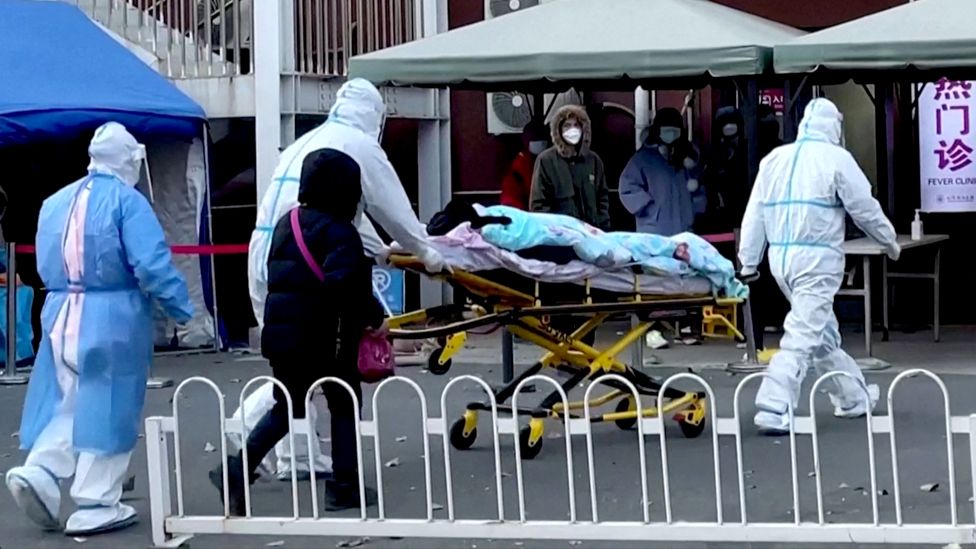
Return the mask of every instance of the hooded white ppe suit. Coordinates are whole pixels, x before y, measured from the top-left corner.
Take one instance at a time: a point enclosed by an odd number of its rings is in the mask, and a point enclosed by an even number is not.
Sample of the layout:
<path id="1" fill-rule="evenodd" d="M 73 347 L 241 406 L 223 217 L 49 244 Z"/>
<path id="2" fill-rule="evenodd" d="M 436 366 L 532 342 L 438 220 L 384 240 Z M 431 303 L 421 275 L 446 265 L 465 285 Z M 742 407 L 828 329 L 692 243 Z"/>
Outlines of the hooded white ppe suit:
<path id="1" fill-rule="evenodd" d="M 868 387 L 870 398 L 865 397 L 862 373 L 852 358 L 842 350 L 838 322 L 833 311 L 834 297 L 840 288 L 844 271 L 845 212 L 849 214 L 860 229 L 887 248 L 891 259 L 897 259 L 900 253 L 895 231 L 871 193 L 871 185 L 851 154 L 841 147 L 843 117 L 834 104 L 825 99 L 814 99 L 806 108 L 795 143 L 779 147 L 763 159 L 742 223 L 739 258 L 744 276 L 755 273 L 768 243 L 771 272 L 791 305 L 779 351 L 772 360 L 766 373 L 773 379 L 764 379 L 756 398 L 757 414 L 754 421 L 763 433 L 780 434 L 789 430 L 788 403 L 797 408 L 802 380 L 812 365 L 820 375 L 838 369 L 854 377 L 837 376 L 826 383 L 837 417 L 857 417 L 869 412 L 877 401 L 877 386 Z"/>
<path id="2" fill-rule="evenodd" d="M 364 212 L 378 222 L 383 229 L 405 249 L 417 255 L 431 272 L 441 272 L 446 266 L 442 257 L 428 245 L 426 229 L 413 211 L 405 190 L 379 142 L 386 111 L 382 96 L 374 85 L 363 79 L 352 79 L 341 86 L 326 122 L 300 138 L 282 152 L 271 183 L 259 206 L 256 225 L 249 245 L 248 270 L 249 289 L 254 313 L 259 325 L 263 326 L 264 305 L 267 294 L 267 262 L 273 233 L 277 222 L 296 206 L 302 165 L 306 156 L 319 149 L 328 148 L 345 152 L 358 163 L 362 175 L 362 199 L 356 221 L 367 254 L 372 257 L 380 257 L 386 254 L 386 247 Z M 247 425 L 253 426 L 273 404 L 273 389 L 268 385 L 257 390 L 246 399 Z M 286 473 L 291 464 L 287 436 L 277 447 L 279 474 Z M 296 436 L 296 464 L 303 470 L 307 465 L 305 436 Z M 327 459 L 317 455 L 318 469 L 327 469 Z M 308 413 L 308 420 L 315 426 L 316 416 L 314 406 Z M 270 469 L 273 456 L 269 455 L 263 463 L 262 470 Z M 233 417 L 239 418 L 242 412 L 238 408 Z"/>
<path id="3" fill-rule="evenodd" d="M 51 195 L 41 207 L 36 242 L 38 271 L 48 291 L 41 317 L 43 335 L 25 400 L 20 433 L 22 449 L 30 450 L 25 465 L 8 471 L 5 481 L 19 507 L 40 526 L 54 530 L 60 526 L 61 480 L 74 477 L 70 495 L 79 507 L 68 519 L 64 532 L 70 535 L 87 535 L 118 529 L 135 523 L 136 510 L 120 501 L 132 451 L 136 444 L 144 402 L 146 379 L 152 358 L 153 299 L 159 302 L 166 314 L 182 324 L 193 316 L 185 281 L 175 268 L 160 225 L 148 201 L 135 189 L 146 150 L 118 123 L 108 123 L 97 130 L 89 148 L 89 175 Z"/>

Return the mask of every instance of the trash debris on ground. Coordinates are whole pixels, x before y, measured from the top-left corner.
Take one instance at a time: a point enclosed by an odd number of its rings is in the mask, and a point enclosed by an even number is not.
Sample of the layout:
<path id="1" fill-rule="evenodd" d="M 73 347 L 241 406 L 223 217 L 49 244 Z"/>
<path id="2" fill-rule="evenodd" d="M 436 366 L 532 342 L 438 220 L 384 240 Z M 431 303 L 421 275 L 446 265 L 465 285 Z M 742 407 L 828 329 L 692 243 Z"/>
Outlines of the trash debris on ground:
<path id="1" fill-rule="evenodd" d="M 928 483 L 930 484 L 925 484 L 921 486 L 920 485 L 920 490 L 924 492 L 934 492 L 938 490 L 939 488 L 939 484 L 937 483 Z"/>
<path id="2" fill-rule="evenodd" d="M 73 540 L 78 543 L 85 543 L 87 540 L 87 538 L 81 537 L 74 537 Z"/>
<path id="3" fill-rule="evenodd" d="M 383 465 L 388 468 L 394 468 L 400 465 L 400 460 L 399 458 L 395 458 L 387 462 Z"/>
<path id="4" fill-rule="evenodd" d="M 432 510 L 436 511 L 443 510 L 444 508 L 444 506 L 438 503 L 433 503 L 432 506 Z"/>
<path id="5" fill-rule="evenodd" d="M 336 544 L 336 548 L 350 548 L 359 547 L 369 542 L 371 538 L 366 537 L 362 538 L 358 538 L 350 540 L 342 540 Z"/>
<path id="6" fill-rule="evenodd" d="M 284 540 L 280 540 L 276 541 L 270 542 L 265 545 L 268 547 L 279 547 L 284 545 L 285 544 Z"/>
<path id="7" fill-rule="evenodd" d="M 816 477 L 816 472 L 814 471 L 812 471 L 807 474 L 807 475 L 809 478 L 813 478 Z"/>
<path id="8" fill-rule="evenodd" d="M 841 489 L 845 489 L 849 488 L 849 485 L 847 483 L 843 483 L 843 482 L 839 484 L 838 488 Z"/>
<path id="9" fill-rule="evenodd" d="M 209 442 L 207 442 L 204 447 L 204 451 L 208 453 L 212 453 L 216 451 L 216 447 Z"/>
<path id="10" fill-rule="evenodd" d="M 400 437 L 396 437 L 395 441 L 399 443 L 402 443 L 407 441 L 408 437 L 406 436 L 398 436 Z"/>

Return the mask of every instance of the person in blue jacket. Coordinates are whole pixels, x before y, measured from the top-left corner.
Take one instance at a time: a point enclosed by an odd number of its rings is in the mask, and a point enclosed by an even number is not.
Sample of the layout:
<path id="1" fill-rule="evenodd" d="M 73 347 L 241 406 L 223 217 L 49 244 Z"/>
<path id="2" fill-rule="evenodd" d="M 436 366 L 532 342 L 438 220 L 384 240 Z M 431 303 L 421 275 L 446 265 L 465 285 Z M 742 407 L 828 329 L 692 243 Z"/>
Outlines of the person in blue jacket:
<path id="1" fill-rule="evenodd" d="M 8 471 L 5 481 L 18 506 L 36 523 L 48 530 L 60 529 L 61 482 L 74 476 L 70 493 L 78 508 L 67 520 L 64 532 L 69 535 L 90 535 L 119 529 L 136 523 L 136 510 L 120 502 L 126 473 L 141 424 L 147 376 L 153 353 L 152 324 L 153 299 L 159 302 L 166 313 L 180 324 L 190 320 L 193 312 L 185 281 L 174 266 L 162 229 L 147 199 L 136 188 L 146 150 L 122 125 L 110 122 L 97 129 L 89 147 L 90 162 L 87 175 L 50 196 L 41 207 L 36 238 L 37 270 L 48 292 L 41 315 L 42 338 L 26 396 L 20 430 L 21 448 L 29 451 L 25 465 Z"/>
<path id="2" fill-rule="evenodd" d="M 662 108 L 657 111 L 645 143 L 630 160 L 622 173 L 619 183 L 619 193 L 622 204 L 635 218 L 637 232 L 669 236 L 691 231 L 696 216 L 706 212 L 706 194 L 699 182 L 699 152 L 687 138 L 682 115 L 674 108 Z"/>

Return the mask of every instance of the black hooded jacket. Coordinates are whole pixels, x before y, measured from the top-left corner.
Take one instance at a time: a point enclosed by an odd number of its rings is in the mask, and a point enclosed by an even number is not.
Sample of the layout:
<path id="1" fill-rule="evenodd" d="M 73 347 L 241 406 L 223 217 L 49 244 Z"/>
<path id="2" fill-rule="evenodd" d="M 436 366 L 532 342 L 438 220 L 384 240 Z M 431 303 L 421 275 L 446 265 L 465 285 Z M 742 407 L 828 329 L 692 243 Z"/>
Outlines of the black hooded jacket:
<path id="1" fill-rule="evenodd" d="M 346 154 L 332 149 L 322 149 L 307 155 L 302 167 L 299 196 L 299 221 L 306 246 L 324 274 L 324 281 L 320 281 L 303 257 L 292 232 L 290 215 L 286 215 L 276 224 L 268 262 L 268 292 L 262 336 L 262 354 L 270 360 L 292 359 L 298 366 L 317 356 L 322 364 L 332 366 L 337 360 L 343 366 L 355 365 L 360 337 L 365 327 L 378 327 L 383 321 L 383 310 L 372 292 L 370 261 L 366 259 L 361 239 L 354 222 L 362 192 L 359 165 Z M 335 346 L 337 336 L 339 340 L 338 355 Z"/>
<path id="2" fill-rule="evenodd" d="M 712 148 L 704 170 L 703 181 L 708 193 L 708 210 L 705 215 L 699 218 L 696 228 L 699 232 L 710 233 L 727 232 L 739 227 L 744 214 L 750 190 L 748 175 L 747 143 L 744 133 L 744 120 L 741 112 L 732 107 L 724 107 L 717 110 L 712 128 Z M 725 136 L 722 131 L 725 126 L 733 123 L 737 128 L 736 136 Z"/>

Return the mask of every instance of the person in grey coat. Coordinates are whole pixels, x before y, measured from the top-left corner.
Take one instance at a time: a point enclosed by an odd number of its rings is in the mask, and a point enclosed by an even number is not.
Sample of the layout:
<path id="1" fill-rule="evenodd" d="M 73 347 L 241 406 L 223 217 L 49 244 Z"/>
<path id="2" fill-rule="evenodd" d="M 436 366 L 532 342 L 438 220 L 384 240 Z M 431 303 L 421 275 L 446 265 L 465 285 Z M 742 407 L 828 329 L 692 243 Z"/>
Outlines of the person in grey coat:
<path id="1" fill-rule="evenodd" d="M 674 108 L 661 108 L 656 114 L 645 143 L 630 160 L 622 173 L 619 184 L 620 199 L 624 207 L 635 216 L 637 232 L 671 236 L 691 230 L 696 216 L 706 211 L 706 193 L 699 183 L 699 152 L 687 138 L 682 115 Z"/>

